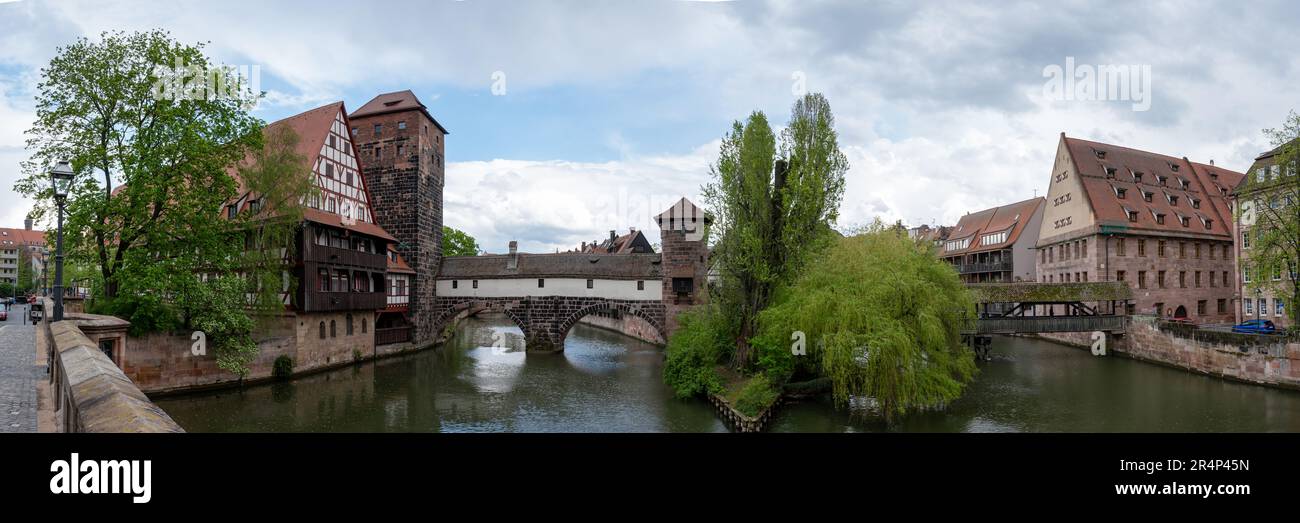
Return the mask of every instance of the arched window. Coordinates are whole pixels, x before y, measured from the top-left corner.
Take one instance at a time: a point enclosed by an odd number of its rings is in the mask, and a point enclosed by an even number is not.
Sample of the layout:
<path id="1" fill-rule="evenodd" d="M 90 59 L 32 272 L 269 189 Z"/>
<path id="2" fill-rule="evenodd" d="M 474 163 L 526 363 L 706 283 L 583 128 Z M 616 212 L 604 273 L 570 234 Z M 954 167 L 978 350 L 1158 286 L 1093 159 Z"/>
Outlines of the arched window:
<path id="1" fill-rule="evenodd" d="M 353 317 L 350 312 L 346 317 L 347 321 L 346 326 L 346 334 L 349 336 L 353 335 Z"/>
<path id="2" fill-rule="evenodd" d="M 334 320 L 330 320 L 330 336 L 331 338 L 336 337 L 336 324 Z"/>
<path id="3" fill-rule="evenodd" d="M 326 331 L 325 322 L 321 321 L 319 325 L 319 335 L 320 339 L 325 339 L 326 337 Z"/>

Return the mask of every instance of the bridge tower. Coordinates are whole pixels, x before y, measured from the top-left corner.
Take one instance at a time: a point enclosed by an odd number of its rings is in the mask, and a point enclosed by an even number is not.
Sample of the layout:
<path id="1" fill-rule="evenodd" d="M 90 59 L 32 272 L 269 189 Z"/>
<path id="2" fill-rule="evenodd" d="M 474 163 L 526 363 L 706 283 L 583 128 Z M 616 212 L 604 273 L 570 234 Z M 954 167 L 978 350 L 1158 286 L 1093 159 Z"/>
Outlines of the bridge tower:
<path id="1" fill-rule="evenodd" d="M 682 198 L 671 207 L 654 218 L 660 227 L 661 241 L 661 268 L 664 303 L 666 307 L 666 332 L 670 335 L 675 332 L 678 324 L 676 316 L 683 311 L 708 301 L 708 280 L 707 267 L 709 252 L 706 239 L 707 226 L 712 223 L 713 217 L 686 198 Z"/>
<path id="2" fill-rule="evenodd" d="M 397 250 L 415 272 L 410 288 L 408 320 L 415 325 L 412 342 L 418 345 L 432 344 L 435 339 L 434 313 L 435 279 L 442 259 L 443 193 L 445 178 L 445 137 L 448 133 L 410 90 L 378 95 L 350 115 L 352 138 L 361 157 L 362 174 L 373 198 L 372 207 L 375 220 L 398 241 Z"/>

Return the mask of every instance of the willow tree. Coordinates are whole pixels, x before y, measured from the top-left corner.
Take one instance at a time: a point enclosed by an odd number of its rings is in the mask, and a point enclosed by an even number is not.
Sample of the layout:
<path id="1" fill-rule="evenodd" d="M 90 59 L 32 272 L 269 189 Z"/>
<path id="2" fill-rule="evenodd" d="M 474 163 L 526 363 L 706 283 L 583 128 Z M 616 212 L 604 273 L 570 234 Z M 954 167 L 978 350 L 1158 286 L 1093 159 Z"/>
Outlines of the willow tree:
<path id="1" fill-rule="evenodd" d="M 761 363 L 769 375 L 781 381 L 801 366 L 830 378 L 833 398 L 842 404 L 855 397 L 872 398 L 887 419 L 910 411 L 941 406 L 959 397 L 976 372 L 973 353 L 961 342 L 960 329 L 973 309 L 971 298 L 952 268 L 932 255 L 927 245 L 918 244 L 902 232 L 877 222 L 859 234 L 836 240 L 830 248 L 818 254 L 791 284 L 780 288 L 771 306 L 761 314 L 762 332 L 754 341 L 761 349 Z M 790 346 L 800 340 L 806 355 L 795 355 Z"/>
<path id="2" fill-rule="evenodd" d="M 1275 295 L 1289 297 L 1290 307 L 1286 309 L 1289 317 L 1295 321 L 1300 301 L 1300 286 L 1296 286 L 1297 266 L 1300 262 L 1300 168 L 1300 115 L 1292 111 L 1281 127 L 1264 130 L 1275 148 L 1252 169 L 1235 191 L 1239 203 L 1236 207 L 1239 223 L 1246 224 L 1241 234 L 1249 236 L 1249 247 L 1243 242 L 1243 268 L 1253 276 L 1247 288 L 1254 291 L 1267 291 Z"/>
<path id="3" fill-rule="evenodd" d="M 713 181 L 703 188 L 703 196 L 716 218 L 711 234 L 718 238 L 711 256 L 722 278 L 721 302 L 725 311 L 738 317 L 739 332 L 735 333 L 734 365 L 741 369 L 753 362 L 749 339 L 758 331 L 759 313 L 767 306 L 775 287 L 797 274 L 810 253 L 818 251 L 831 236 L 844 188 L 844 176 L 849 163 L 838 147 L 833 115 L 827 100 L 819 93 L 808 94 L 794 104 L 790 120 L 781 136 L 780 148 L 764 113 L 755 110 L 744 123 L 734 121 L 731 132 L 723 138 L 717 162 L 710 170 Z"/>

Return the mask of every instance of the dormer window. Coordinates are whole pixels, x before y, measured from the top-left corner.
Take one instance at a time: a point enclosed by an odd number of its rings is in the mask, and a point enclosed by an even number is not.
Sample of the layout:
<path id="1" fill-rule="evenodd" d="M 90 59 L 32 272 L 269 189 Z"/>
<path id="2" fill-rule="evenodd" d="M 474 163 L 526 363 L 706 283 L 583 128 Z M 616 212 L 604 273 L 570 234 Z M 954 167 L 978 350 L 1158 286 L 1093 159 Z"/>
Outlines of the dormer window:
<path id="1" fill-rule="evenodd" d="M 1114 190 L 1118 199 L 1125 199 L 1126 192 L 1125 188 L 1118 187 L 1114 187 Z"/>
<path id="2" fill-rule="evenodd" d="M 1170 170 L 1174 172 L 1179 172 L 1179 165 L 1174 163 L 1169 163 Z"/>
<path id="3" fill-rule="evenodd" d="M 1183 227 L 1188 227 L 1190 222 L 1189 218 L 1185 216 L 1179 215 L 1179 219 Z"/>
<path id="4" fill-rule="evenodd" d="M 1106 151 L 1102 150 L 1094 149 L 1095 156 L 1099 159 L 1105 159 L 1106 157 Z"/>
<path id="5" fill-rule="evenodd" d="M 1154 217 L 1157 224 L 1165 224 L 1165 214 L 1152 211 Z"/>
<path id="6" fill-rule="evenodd" d="M 1138 217 L 1138 212 L 1136 211 L 1130 210 L 1126 210 L 1128 216 L 1128 220 L 1131 222 L 1136 222 Z"/>
<path id="7" fill-rule="evenodd" d="M 1105 169 L 1106 177 L 1109 179 L 1114 179 L 1117 171 L 1117 168 L 1107 166 Z"/>
<path id="8" fill-rule="evenodd" d="M 1202 200 L 1193 198 L 1191 200 L 1192 206 L 1193 208 L 1198 209 L 1200 208 L 1200 201 Z"/>
<path id="9" fill-rule="evenodd" d="M 1162 175 L 1157 175 L 1157 181 L 1160 186 L 1167 186 L 1167 177 Z"/>
<path id="10" fill-rule="evenodd" d="M 1171 206 L 1177 206 L 1178 202 L 1178 196 L 1167 193 L 1165 193 L 1168 201 Z"/>
<path id="11" fill-rule="evenodd" d="M 1143 173 L 1139 171 L 1131 171 L 1131 174 L 1135 183 L 1141 183 L 1143 180 Z"/>
<path id="12" fill-rule="evenodd" d="M 1152 202 L 1153 196 L 1153 192 L 1143 191 L 1142 190 L 1142 194 L 1144 201 L 1148 202 Z"/>
<path id="13" fill-rule="evenodd" d="M 1190 184 L 1188 180 L 1180 177 L 1179 180 L 1181 186 L 1184 190 L 1188 189 Z"/>

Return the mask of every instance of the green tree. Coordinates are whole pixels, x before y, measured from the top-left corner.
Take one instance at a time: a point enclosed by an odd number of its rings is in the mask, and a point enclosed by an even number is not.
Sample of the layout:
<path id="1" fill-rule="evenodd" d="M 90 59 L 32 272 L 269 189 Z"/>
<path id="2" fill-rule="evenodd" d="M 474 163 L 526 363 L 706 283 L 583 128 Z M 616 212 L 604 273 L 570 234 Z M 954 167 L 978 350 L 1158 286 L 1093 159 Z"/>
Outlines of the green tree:
<path id="1" fill-rule="evenodd" d="M 245 377 L 258 348 L 252 336 L 258 320 L 283 310 L 282 294 L 296 283 L 287 277 L 285 261 L 292 257 L 293 240 L 302 219 L 301 205 L 312 189 L 305 160 L 296 154 L 297 136 L 288 130 L 263 133 L 262 122 L 247 113 L 248 103 L 261 93 L 231 93 L 170 96 L 158 87 L 181 81 L 204 83 L 207 78 L 191 76 L 194 70 L 206 71 L 221 84 L 236 83 L 229 71 L 212 67 L 200 45 L 183 45 L 161 30 L 142 33 L 105 33 L 99 42 L 82 39 L 60 50 L 43 71 L 37 98 L 37 118 L 27 140 L 31 158 L 23 164 L 25 176 L 15 187 L 37 201 L 36 216 L 49 214 L 53 201 L 45 170 L 58 160 L 71 160 L 76 177 L 66 207 L 65 246 L 69 265 L 95 267 L 96 311 L 127 317 L 136 333 L 185 327 L 206 331 L 220 367 Z M 234 200 L 246 204 L 235 216 L 222 215 L 223 205 Z"/>
<path id="2" fill-rule="evenodd" d="M 1287 296 L 1289 300 L 1288 315 L 1294 321 L 1297 317 L 1297 306 L 1300 302 L 1300 288 L 1294 281 L 1300 256 L 1300 168 L 1300 116 L 1292 110 L 1281 127 L 1263 130 L 1277 150 L 1269 165 L 1264 165 L 1249 173 L 1236 191 L 1239 204 L 1235 206 L 1238 222 L 1244 224 L 1242 235 L 1249 235 L 1249 248 L 1243 241 L 1243 268 L 1252 275 L 1246 298 L 1257 292 L 1270 292 L 1277 296 Z"/>
<path id="3" fill-rule="evenodd" d="M 733 361 L 737 368 L 747 367 L 752 361 L 749 339 L 757 333 L 759 314 L 767 305 L 776 286 L 797 274 L 810 254 L 818 251 L 829 241 L 842 197 L 848 162 L 838 147 L 833 115 L 825 97 L 814 92 L 795 102 L 787 128 L 782 132 L 779 154 L 775 137 L 763 112 L 753 112 L 745 123 L 735 122 L 731 132 L 723 139 L 717 163 L 710 169 L 713 181 L 703 188 L 703 196 L 716 217 L 712 233 L 717 239 L 711 256 L 722 277 L 721 301 L 725 310 L 739 318 Z"/>
<path id="4" fill-rule="evenodd" d="M 20 292 L 31 292 L 36 290 L 41 287 L 41 282 L 35 281 L 35 272 L 32 265 L 32 254 L 28 247 L 24 246 L 19 248 L 19 253 L 17 279 L 17 287 Z"/>
<path id="5" fill-rule="evenodd" d="M 769 376 L 782 382 L 803 365 L 831 379 L 833 398 L 842 405 L 852 397 L 872 398 L 886 419 L 914 410 L 939 407 L 957 398 L 977 371 L 972 353 L 961 341 L 960 329 L 973 309 L 971 298 L 952 267 L 933 256 L 928 246 L 918 244 L 903 233 L 878 221 L 859 234 L 836 240 L 831 248 L 819 254 L 792 284 L 781 287 L 769 308 L 762 313 L 762 333 L 755 339 L 761 365 Z M 795 355 L 791 345 L 802 332 L 806 356 Z"/>
<path id="6" fill-rule="evenodd" d="M 477 256 L 481 249 L 475 238 L 462 231 L 444 225 L 442 239 L 442 256 Z"/>
<path id="7" fill-rule="evenodd" d="M 76 177 L 67 201 L 65 250 L 69 259 L 96 265 L 104 284 L 104 294 L 108 298 L 157 290 L 153 278 L 165 268 L 196 265 L 195 259 L 215 259 L 230 247 L 220 244 L 226 224 L 213 219 L 215 211 L 236 192 L 235 181 L 225 171 L 261 140 L 261 122 L 245 111 L 247 100 L 236 97 L 163 97 L 156 87 L 192 74 L 173 67 L 178 64 L 213 70 L 200 45 L 183 45 L 161 30 L 141 33 L 105 33 L 98 42 L 83 38 L 61 49 L 43 70 L 36 102 L 36 119 L 26 144 L 32 157 L 22 165 L 25 176 L 14 187 L 37 202 L 34 214 L 39 218 L 52 212 L 53 199 L 46 172 L 56 161 L 70 160 Z M 162 255 L 183 257 L 152 271 L 148 262 Z M 233 76 L 220 72 L 224 82 L 233 83 Z"/>

